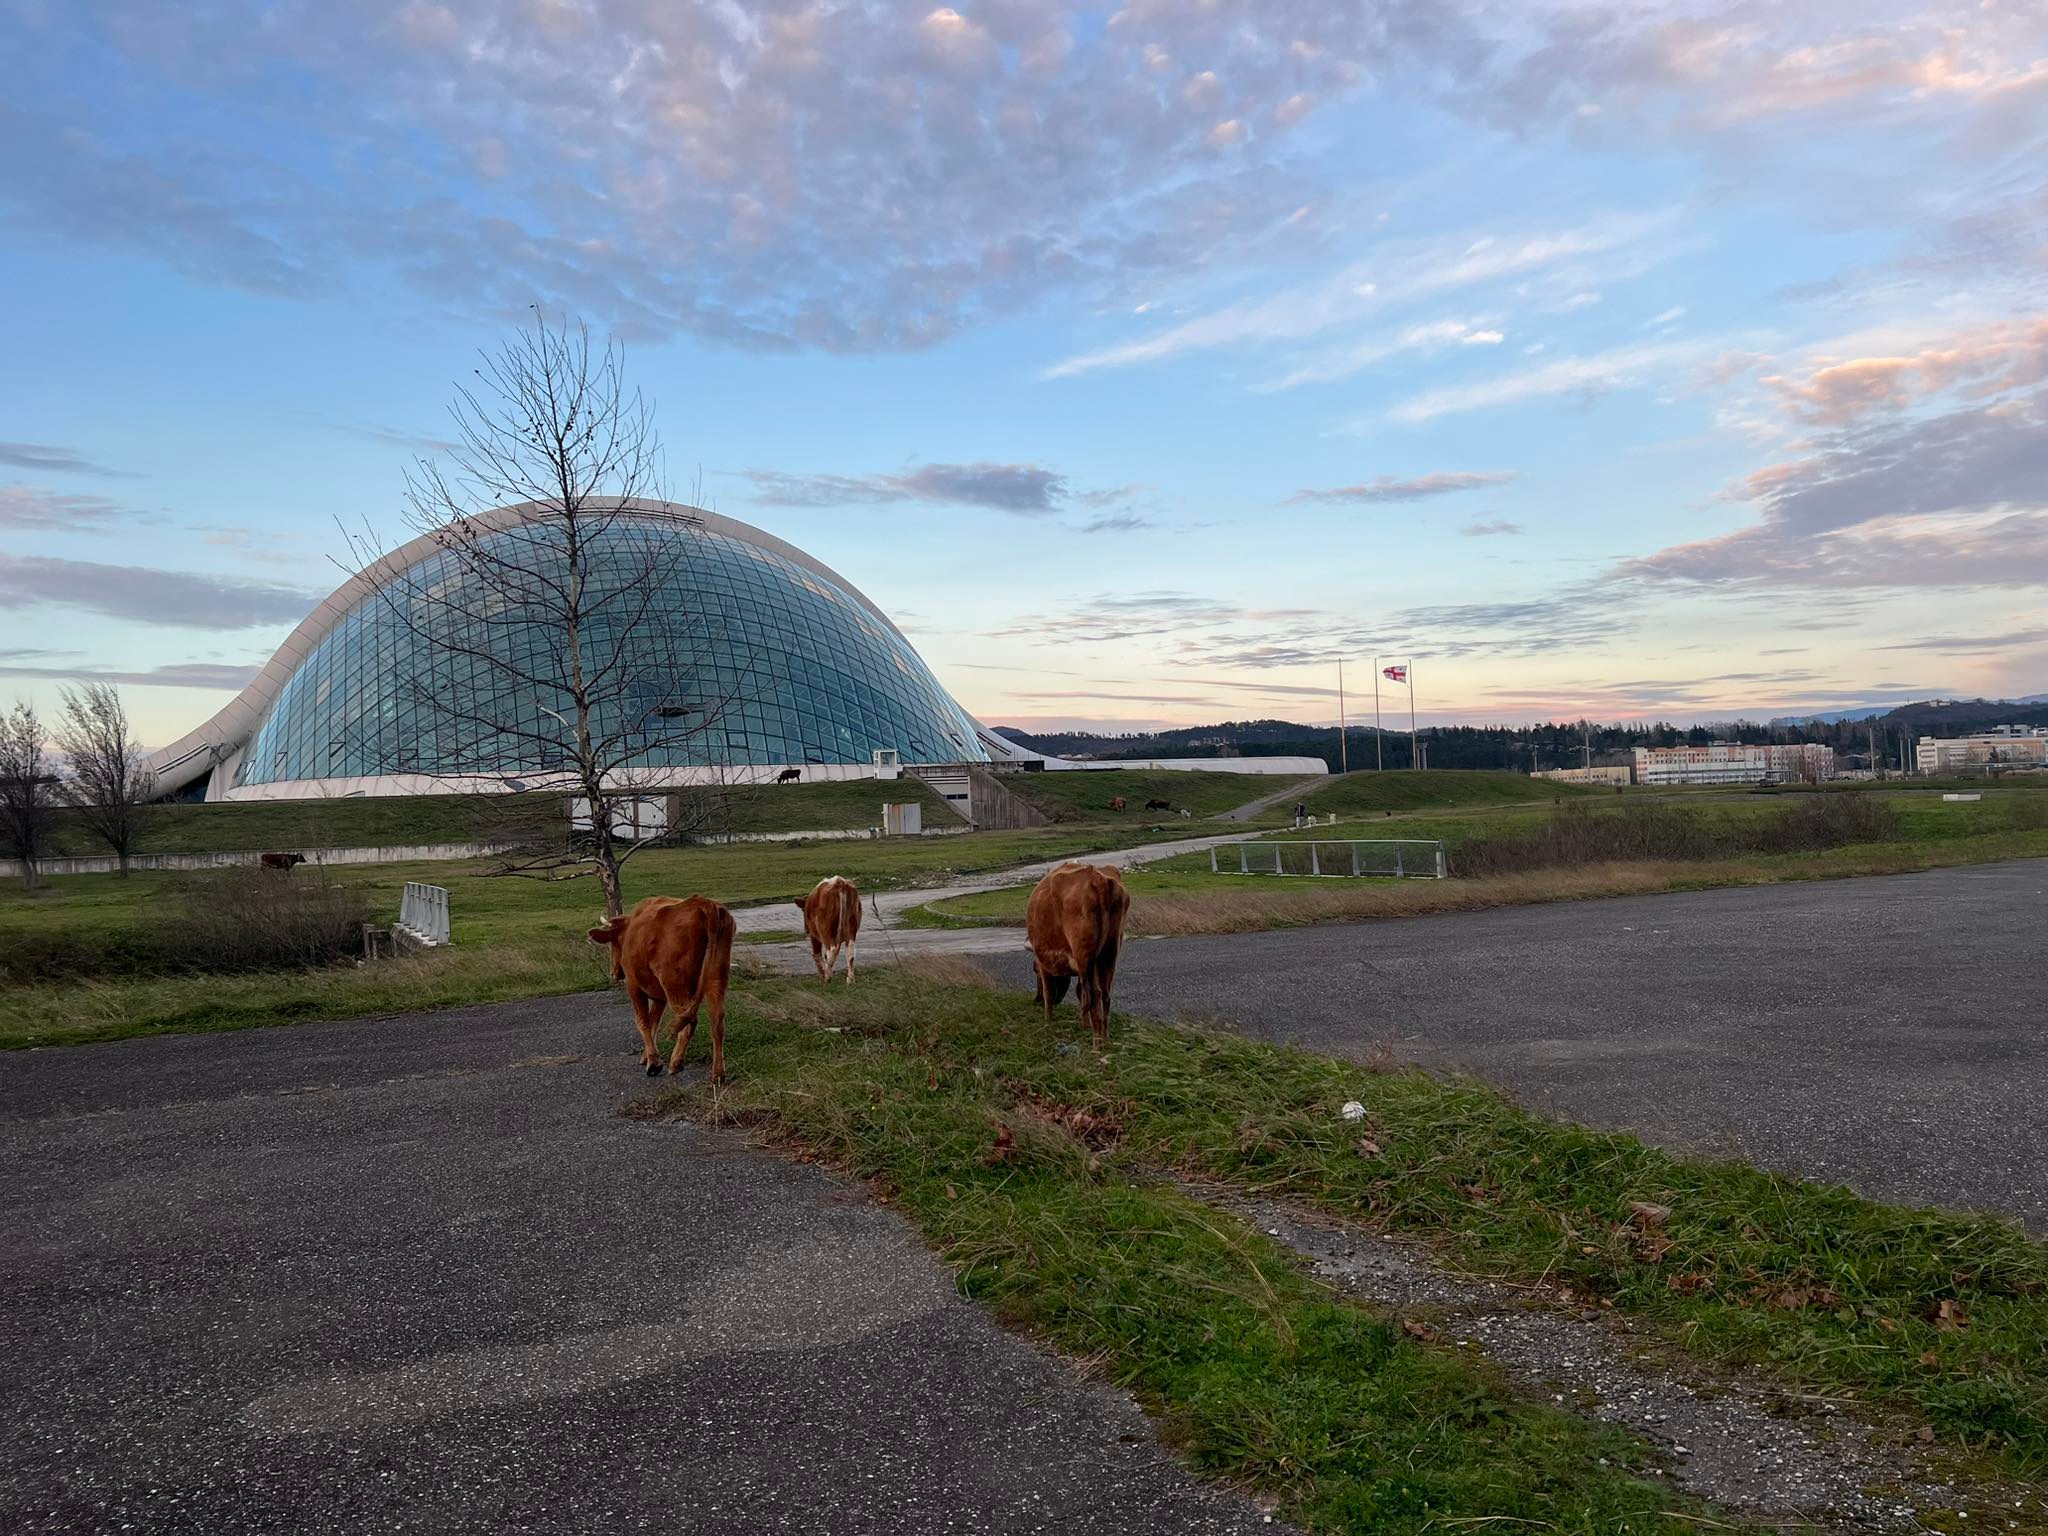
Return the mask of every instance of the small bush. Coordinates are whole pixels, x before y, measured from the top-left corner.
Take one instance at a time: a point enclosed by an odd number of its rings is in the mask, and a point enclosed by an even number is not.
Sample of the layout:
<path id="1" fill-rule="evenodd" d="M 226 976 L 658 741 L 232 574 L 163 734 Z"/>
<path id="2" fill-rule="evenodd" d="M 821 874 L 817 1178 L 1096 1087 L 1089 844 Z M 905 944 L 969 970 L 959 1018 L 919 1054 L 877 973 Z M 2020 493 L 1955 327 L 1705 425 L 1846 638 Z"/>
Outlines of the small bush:
<path id="1" fill-rule="evenodd" d="M 1537 831 L 1480 838 L 1454 851 L 1453 873 L 1481 877 L 1618 862 L 1695 861 L 1748 855 L 1823 851 L 1852 844 L 1894 840 L 1902 831 L 1897 813 L 1889 802 L 1868 794 L 1806 794 L 1769 816 L 1720 816 L 1677 805 L 1635 804 L 1604 811 L 1576 801 L 1565 801 Z"/>
<path id="2" fill-rule="evenodd" d="M 330 963 L 360 951 L 362 924 L 370 917 L 367 896 L 360 887 L 332 881 L 323 874 L 302 871 L 287 875 L 254 867 L 225 870 L 187 887 L 176 919 L 192 952 L 194 970 L 241 971 L 304 968 Z"/>
<path id="3" fill-rule="evenodd" d="M 1819 794 L 1803 796 L 1757 827 L 1756 851 L 1771 853 L 1818 851 L 1857 843 L 1887 841 L 1900 836 L 1899 816 L 1889 801 L 1867 794 Z"/>
<path id="4" fill-rule="evenodd" d="M 152 905 L 150 918 L 129 927 L 94 933 L 52 931 L 11 934 L 0 962 L 0 986 L 24 987 L 122 978 L 302 969 L 338 961 L 361 951 L 361 924 L 370 917 L 367 897 L 360 887 L 338 883 L 307 869 L 289 875 L 247 867 L 206 873 L 185 881 Z"/>

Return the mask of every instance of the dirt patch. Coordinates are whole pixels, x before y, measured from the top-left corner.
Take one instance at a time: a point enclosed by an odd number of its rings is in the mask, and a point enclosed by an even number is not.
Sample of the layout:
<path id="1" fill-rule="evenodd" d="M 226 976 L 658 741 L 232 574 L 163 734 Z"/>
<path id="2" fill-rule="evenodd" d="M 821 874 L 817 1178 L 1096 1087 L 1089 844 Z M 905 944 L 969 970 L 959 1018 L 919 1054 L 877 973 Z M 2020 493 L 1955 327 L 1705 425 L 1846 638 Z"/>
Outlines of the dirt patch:
<path id="1" fill-rule="evenodd" d="M 1057 1128 L 1095 1152 L 1107 1151 L 1122 1141 L 1135 1106 L 1128 1099 L 1089 1106 L 1071 1104 L 1029 1089 L 1020 1089 L 1015 1104 L 1015 1111 Z"/>

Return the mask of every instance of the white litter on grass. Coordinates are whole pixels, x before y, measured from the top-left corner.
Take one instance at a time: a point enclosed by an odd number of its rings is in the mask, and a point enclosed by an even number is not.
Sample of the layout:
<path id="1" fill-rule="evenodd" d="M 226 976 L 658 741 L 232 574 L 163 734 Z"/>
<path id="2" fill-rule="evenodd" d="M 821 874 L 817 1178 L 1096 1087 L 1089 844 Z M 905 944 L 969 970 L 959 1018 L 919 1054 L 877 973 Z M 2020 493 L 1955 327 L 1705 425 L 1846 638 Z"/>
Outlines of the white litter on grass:
<path id="1" fill-rule="evenodd" d="M 1349 1121 L 1361 1120 L 1366 1114 L 1365 1106 L 1354 1099 L 1343 1104 L 1340 1112 L 1344 1120 Z"/>

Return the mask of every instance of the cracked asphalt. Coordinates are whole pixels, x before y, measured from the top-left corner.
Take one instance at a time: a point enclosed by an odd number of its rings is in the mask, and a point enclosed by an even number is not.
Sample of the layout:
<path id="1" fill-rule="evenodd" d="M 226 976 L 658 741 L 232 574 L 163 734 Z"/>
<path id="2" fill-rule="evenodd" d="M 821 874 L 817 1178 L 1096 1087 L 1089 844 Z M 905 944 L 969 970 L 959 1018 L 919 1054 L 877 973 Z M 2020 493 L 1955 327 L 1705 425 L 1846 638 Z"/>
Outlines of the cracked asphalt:
<path id="1" fill-rule="evenodd" d="M 625 1006 L 609 993 L 421 1015 L 9 1054 L 0 1073 L 0 1151 L 11 1174 L 0 1200 L 0 1528 L 12 1532 L 586 1531 L 1239 1533 L 1274 1529 L 1248 1500 L 1199 1485 L 1166 1454 L 1136 1406 L 1013 1336 L 965 1301 L 896 1215 L 817 1169 L 791 1165 L 692 1124 L 629 1122 L 615 1111 L 646 1091 Z"/>
<path id="2" fill-rule="evenodd" d="M 2034 860 L 1904 875 L 1609 899 L 1225 936 L 1128 942 L 1115 981 L 1119 1012 L 1229 1020 L 1253 1035 L 1365 1060 L 1385 1054 L 1461 1070 L 1512 1090 L 1526 1105 L 1696 1152 L 1729 1155 L 1884 1198 L 2000 1212 L 2048 1233 L 2048 860 Z M 1015 986 L 1029 988 L 1029 964 L 1016 931 L 988 963 Z"/>

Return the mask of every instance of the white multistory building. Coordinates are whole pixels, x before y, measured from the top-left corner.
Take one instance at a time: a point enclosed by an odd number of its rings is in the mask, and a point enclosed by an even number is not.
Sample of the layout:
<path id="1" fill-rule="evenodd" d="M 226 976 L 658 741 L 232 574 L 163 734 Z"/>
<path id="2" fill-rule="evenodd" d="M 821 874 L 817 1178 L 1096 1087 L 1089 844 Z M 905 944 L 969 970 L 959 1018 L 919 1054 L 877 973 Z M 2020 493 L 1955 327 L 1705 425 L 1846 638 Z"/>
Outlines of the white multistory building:
<path id="1" fill-rule="evenodd" d="M 1815 782 L 1835 777 L 1834 750 L 1823 743 L 1781 745 L 1717 742 L 1701 746 L 1687 745 L 1661 748 L 1635 747 L 1635 780 L 1638 785 L 1719 785 L 1777 782 Z"/>
<path id="2" fill-rule="evenodd" d="M 1988 772 L 2007 767 L 2039 768 L 2048 765 L 2048 727 L 2004 726 L 1980 734 L 1956 738 L 1919 737 L 1916 750 L 1916 766 L 1921 775 Z"/>

